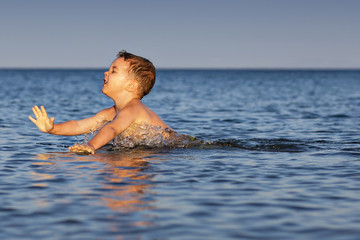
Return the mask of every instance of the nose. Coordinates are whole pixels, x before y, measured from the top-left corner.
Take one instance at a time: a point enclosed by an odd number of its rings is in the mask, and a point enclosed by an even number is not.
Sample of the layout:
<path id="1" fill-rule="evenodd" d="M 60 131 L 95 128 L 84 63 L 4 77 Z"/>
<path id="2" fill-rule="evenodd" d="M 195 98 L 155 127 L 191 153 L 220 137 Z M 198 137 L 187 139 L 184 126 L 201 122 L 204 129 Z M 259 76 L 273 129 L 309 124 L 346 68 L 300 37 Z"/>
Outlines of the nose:
<path id="1" fill-rule="evenodd" d="M 105 78 L 108 74 L 108 71 L 105 71 L 104 74 Z"/>

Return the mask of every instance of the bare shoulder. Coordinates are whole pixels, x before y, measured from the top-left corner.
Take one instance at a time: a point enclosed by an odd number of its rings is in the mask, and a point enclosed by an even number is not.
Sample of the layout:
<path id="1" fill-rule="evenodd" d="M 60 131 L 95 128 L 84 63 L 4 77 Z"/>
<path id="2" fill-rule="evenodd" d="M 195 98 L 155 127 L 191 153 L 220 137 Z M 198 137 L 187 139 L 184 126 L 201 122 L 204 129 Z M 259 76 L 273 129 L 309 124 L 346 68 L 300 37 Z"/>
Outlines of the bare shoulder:
<path id="1" fill-rule="evenodd" d="M 104 118 L 102 119 L 107 120 L 109 121 L 113 120 L 116 115 L 116 113 L 115 106 L 111 106 L 113 107 L 106 108 L 98 112 L 95 116 L 98 118 Z"/>
<path id="2" fill-rule="evenodd" d="M 119 132 L 121 132 L 128 128 L 132 123 L 147 123 L 154 126 L 158 126 L 171 129 L 170 127 L 163 122 L 159 116 L 152 111 L 139 100 L 133 100 L 122 109 L 116 113 L 116 117 L 114 119 L 111 123 L 115 129 Z"/>
<path id="3" fill-rule="evenodd" d="M 135 121 L 136 122 L 145 122 L 150 124 L 150 125 L 163 127 L 164 128 L 171 128 L 154 112 L 143 103 L 140 101 L 139 101 L 130 106 L 128 106 L 132 108 L 131 111 L 134 116 L 136 116 Z"/>

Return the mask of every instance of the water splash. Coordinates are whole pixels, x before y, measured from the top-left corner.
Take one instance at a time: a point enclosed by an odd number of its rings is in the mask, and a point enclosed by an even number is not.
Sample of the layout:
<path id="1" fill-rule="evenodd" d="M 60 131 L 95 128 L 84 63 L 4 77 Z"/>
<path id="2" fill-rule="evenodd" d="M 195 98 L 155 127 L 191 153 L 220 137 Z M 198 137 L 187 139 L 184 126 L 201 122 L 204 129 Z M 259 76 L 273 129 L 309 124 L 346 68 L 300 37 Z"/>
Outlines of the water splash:
<path id="1" fill-rule="evenodd" d="M 218 148 L 233 148 L 242 149 L 248 151 L 281 152 L 300 152 L 315 151 L 323 149 L 331 149 L 343 147 L 333 142 L 327 141 L 298 140 L 282 138 L 274 139 L 222 139 L 212 140 L 197 138 L 190 135 L 180 134 L 168 128 L 163 128 L 158 126 L 154 126 L 147 123 L 133 123 L 124 131 L 120 134 L 111 142 L 106 147 L 107 150 L 116 151 L 120 151 L 125 149 L 144 148 Z M 88 134 L 84 135 L 84 139 L 82 143 L 87 143 L 98 131 L 107 122 L 101 121 L 97 130 L 92 131 Z"/>
<path id="2" fill-rule="evenodd" d="M 125 148 L 146 147 L 153 148 L 170 147 L 174 148 L 176 147 L 180 148 L 187 147 L 192 144 L 197 143 L 197 140 L 193 137 L 188 135 L 180 134 L 168 128 L 164 128 L 157 126 L 153 126 L 149 124 L 145 123 L 132 123 L 126 130 L 120 134 L 114 139 L 113 144 L 114 148 L 120 149 Z"/>

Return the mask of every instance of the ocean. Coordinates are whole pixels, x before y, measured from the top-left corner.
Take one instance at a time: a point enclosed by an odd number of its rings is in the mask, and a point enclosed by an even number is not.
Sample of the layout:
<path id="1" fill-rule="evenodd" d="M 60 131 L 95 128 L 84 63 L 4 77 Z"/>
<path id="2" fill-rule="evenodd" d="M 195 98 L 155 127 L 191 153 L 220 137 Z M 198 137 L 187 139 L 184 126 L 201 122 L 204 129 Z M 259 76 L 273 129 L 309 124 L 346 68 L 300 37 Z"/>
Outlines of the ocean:
<path id="1" fill-rule="evenodd" d="M 44 105 L 50 116 L 55 116 L 55 123 L 88 117 L 113 104 L 101 91 L 104 70 L 98 69 L 25 70 L 1 69 L 0 74 L 0 136 L 0 239 L 129 239 L 154 240 L 177 239 L 181 240 L 258 239 L 360 239 L 360 71 L 350 70 L 158 70 L 156 83 L 151 93 L 142 100 L 170 126 L 179 133 L 193 136 L 204 141 L 203 145 L 181 148 L 138 148 L 113 151 L 101 149 L 94 155 L 77 155 L 68 151 L 67 147 L 84 140 L 84 136 L 55 136 L 42 133 L 28 119 L 34 105 Z"/>

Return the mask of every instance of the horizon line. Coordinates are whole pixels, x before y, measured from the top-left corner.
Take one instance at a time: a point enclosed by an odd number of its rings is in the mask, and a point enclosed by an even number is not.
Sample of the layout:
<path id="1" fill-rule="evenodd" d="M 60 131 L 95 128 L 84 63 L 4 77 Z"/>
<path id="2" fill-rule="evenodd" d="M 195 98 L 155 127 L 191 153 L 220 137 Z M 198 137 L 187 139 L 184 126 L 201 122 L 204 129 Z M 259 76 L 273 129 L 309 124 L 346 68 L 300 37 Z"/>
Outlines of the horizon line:
<path id="1" fill-rule="evenodd" d="M 251 71 L 360 71 L 360 67 L 355 68 L 351 67 L 159 67 L 155 69 L 158 71 L 189 70 L 197 71 L 195 70 L 208 70 L 219 71 L 224 70 L 224 71 L 228 70 Z M 0 70 L 58 70 L 105 70 L 109 67 L 0 67 Z"/>

